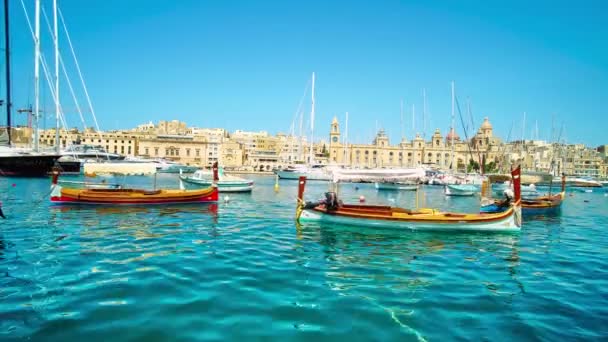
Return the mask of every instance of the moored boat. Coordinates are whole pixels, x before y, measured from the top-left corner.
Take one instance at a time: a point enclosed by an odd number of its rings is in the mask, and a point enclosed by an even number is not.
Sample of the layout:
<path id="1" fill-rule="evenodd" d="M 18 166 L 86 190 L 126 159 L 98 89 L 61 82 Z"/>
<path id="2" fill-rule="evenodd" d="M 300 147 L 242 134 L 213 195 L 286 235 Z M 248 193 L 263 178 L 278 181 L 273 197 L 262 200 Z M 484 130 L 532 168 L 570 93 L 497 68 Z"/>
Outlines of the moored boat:
<path id="1" fill-rule="evenodd" d="M 280 179 L 291 179 L 296 180 L 302 176 L 306 176 L 308 180 L 328 181 L 332 179 L 332 177 L 330 173 L 326 171 L 322 165 L 314 165 L 310 166 L 300 165 L 293 165 L 295 166 L 290 166 L 282 170 L 278 170 L 276 173 Z"/>
<path id="2" fill-rule="evenodd" d="M 444 212 L 434 209 L 424 209 L 410 210 L 396 207 L 372 205 L 352 205 L 340 203 L 335 192 L 328 192 L 324 201 L 314 203 L 304 202 L 303 198 L 306 181 L 305 177 L 300 178 L 298 193 L 298 204 L 296 214 L 296 221 L 317 221 L 323 223 L 342 224 L 358 226 L 421 230 L 475 231 L 518 231 L 521 227 L 521 206 L 520 179 L 520 168 L 518 167 L 511 172 L 515 186 L 514 197 L 507 210 L 496 213 L 458 213 Z"/>
<path id="3" fill-rule="evenodd" d="M 415 191 L 419 188 L 417 184 L 402 182 L 394 182 L 386 181 L 384 182 L 375 182 L 375 188 L 379 190 L 392 190 L 411 191 Z"/>
<path id="4" fill-rule="evenodd" d="M 449 184 L 445 186 L 445 196 L 472 196 L 480 192 L 480 188 L 473 184 Z"/>
<path id="5" fill-rule="evenodd" d="M 561 192 L 554 194 L 548 194 L 541 196 L 523 198 L 521 202 L 522 212 L 525 214 L 529 214 L 546 213 L 544 212 L 559 210 L 565 198 L 566 178 L 562 175 L 561 188 Z M 481 212 L 488 212 L 490 213 L 505 210 L 502 201 L 497 200 L 486 205 L 482 205 Z"/>
<path id="6" fill-rule="evenodd" d="M 219 197 L 216 183 L 210 187 L 198 190 L 170 189 L 147 190 L 145 189 L 121 188 L 117 189 L 65 188 L 58 184 L 59 171 L 53 172 L 52 183 L 51 202 L 58 204 L 80 204 L 103 205 L 127 205 L 131 204 L 142 205 L 175 204 L 202 203 L 217 202 Z M 214 179 L 217 180 L 217 164 L 214 164 Z"/>
<path id="7" fill-rule="evenodd" d="M 254 185 L 253 181 L 239 177 L 224 174 L 223 168 L 219 168 L 218 175 L 217 185 L 219 192 L 248 192 L 252 191 Z M 180 173 L 180 179 L 188 183 L 204 186 L 210 186 L 213 182 L 213 180 L 210 173 L 204 170 L 197 170 L 192 176 L 185 176 Z"/>

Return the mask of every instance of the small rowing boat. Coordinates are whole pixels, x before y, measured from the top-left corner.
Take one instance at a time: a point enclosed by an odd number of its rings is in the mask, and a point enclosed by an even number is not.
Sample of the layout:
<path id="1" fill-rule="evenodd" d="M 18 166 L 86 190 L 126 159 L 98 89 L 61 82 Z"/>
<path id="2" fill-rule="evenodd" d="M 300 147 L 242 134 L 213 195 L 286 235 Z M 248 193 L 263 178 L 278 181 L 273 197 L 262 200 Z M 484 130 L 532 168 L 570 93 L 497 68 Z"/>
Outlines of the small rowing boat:
<path id="1" fill-rule="evenodd" d="M 544 196 L 526 197 L 522 198 L 522 210 L 524 214 L 535 214 L 553 211 L 560 209 L 565 197 L 566 178 L 562 175 L 561 192 L 554 194 L 550 193 Z M 504 206 L 500 200 L 496 200 L 486 205 L 482 205 L 481 212 L 495 213 L 504 210 Z M 506 191 L 509 191 L 508 187 Z"/>
<path id="2" fill-rule="evenodd" d="M 102 205 L 147 205 L 170 204 L 202 203 L 217 202 L 219 197 L 217 185 L 214 184 L 210 187 L 198 190 L 184 190 L 182 185 L 180 189 L 158 189 L 153 190 L 126 188 L 111 189 L 107 188 L 70 188 L 64 187 L 58 184 L 59 171 L 55 170 L 52 175 L 52 183 L 51 202 L 57 204 L 79 204 Z M 214 179 L 217 179 L 217 163 L 214 166 Z"/>
<path id="3" fill-rule="evenodd" d="M 424 230 L 471 231 L 517 231 L 521 229 L 521 204 L 520 181 L 520 168 L 518 167 L 512 171 L 513 182 L 515 186 L 514 198 L 506 210 L 495 213 L 459 213 L 445 212 L 435 209 L 422 209 L 410 210 L 396 207 L 373 205 L 364 205 L 344 204 L 339 201 L 335 192 L 327 192 L 325 200 L 318 202 L 304 202 L 303 198 L 306 181 L 305 177 L 300 177 L 298 193 L 298 203 L 296 214 L 296 221 L 315 221 L 323 223 L 340 224 L 359 226 L 401 229 Z"/>

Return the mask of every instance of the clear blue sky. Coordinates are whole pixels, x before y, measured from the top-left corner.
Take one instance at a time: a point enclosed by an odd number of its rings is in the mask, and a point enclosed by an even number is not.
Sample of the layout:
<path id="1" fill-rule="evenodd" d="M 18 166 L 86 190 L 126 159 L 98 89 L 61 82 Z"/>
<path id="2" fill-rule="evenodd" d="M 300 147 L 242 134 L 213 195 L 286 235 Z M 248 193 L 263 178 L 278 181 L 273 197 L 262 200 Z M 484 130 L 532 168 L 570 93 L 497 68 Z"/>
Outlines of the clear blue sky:
<path id="1" fill-rule="evenodd" d="M 397 143 L 401 135 L 399 102 L 403 98 L 406 110 L 406 137 L 412 138 L 411 105 L 415 103 L 419 116 L 422 106 L 422 88 L 427 88 L 428 134 L 438 127 L 445 134 L 450 122 L 450 81 L 455 80 L 457 95 L 463 106 L 469 96 L 476 125 L 489 116 L 497 134 L 505 138 L 513 125 L 512 138 L 521 138 L 523 113 L 527 112 L 526 137 L 530 138 L 537 119 L 541 138 L 549 139 L 553 114 L 557 127 L 564 123 L 566 141 L 584 143 L 592 146 L 607 143 L 608 59 L 608 1 L 602 1 L 511 1 L 364 1 L 339 1 L 81 0 L 60 0 L 102 130 L 129 128 L 148 121 L 179 119 L 193 126 L 251 130 L 287 131 L 312 71 L 317 73 L 317 111 L 315 136 L 327 138 L 331 119 L 337 115 L 343 125 L 345 111 L 350 112 L 349 135 L 354 142 L 369 142 L 377 124 L 388 131 L 392 143 Z M 32 101 L 33 45 L 19 1 L 12 0 L 13 78 L 15 107 L 23 107 Z M 81 125 L 63 78 L 62 99 L 71 126 Z M 43 21 L 43 49 L 48 62 L 52 63 L 52 47 L 47 29 Z M 49 115 L 53 106 L 45 84 L 43 95 Z M 43 0 L 50 15 L 52 0 Z M 69 58 L 67 45 L 62 44 L 65 60 Z M 77 84 L 77 75 L 71 72 L 73 82 Z M 416 118 L 419 132 L 422 118 Z M 304 109 L 310 111 L 309 98 Z M 456 127 L 462 136 L 462 125 Z"/>

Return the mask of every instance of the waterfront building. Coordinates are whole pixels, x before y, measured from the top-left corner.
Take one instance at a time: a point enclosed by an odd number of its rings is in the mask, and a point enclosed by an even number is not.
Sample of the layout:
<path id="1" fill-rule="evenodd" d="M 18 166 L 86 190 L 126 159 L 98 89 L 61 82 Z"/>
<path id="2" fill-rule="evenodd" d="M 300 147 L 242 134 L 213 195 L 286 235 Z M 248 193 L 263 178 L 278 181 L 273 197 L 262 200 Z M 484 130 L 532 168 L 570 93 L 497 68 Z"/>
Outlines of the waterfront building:
<path id="1" fill-rule="evenodd" d="M 470 144 L 460 139 L 453 128 L 445 138 L 437 128 L 429 140 L 425 141 L 418 133 L 410 142 L 404 137 L 398 145 L 391 145 L 388 137 L 383 129 L 379 130 L 371 144 L 343 144 L 338 119 L 334 118 L 330 127 L 329 163 L 344 165 L 351 167 L 373 168 L 378 167 L 416 167 L 424 165 L 444 169 L 456 169 L 464 171 L 471 160 L 478 161 L 485 157 L 488 162 L 493 161 L 498 162 L 501 140 L 493 136 L 493 128 L 486 117 L 478 132 L 472 139 Z"/>
<path id="2" fill-rule="evenodd" d="M 139 145 L 138 156 L 149 158 L 160 158 L 175 161 L 186 165 L 207 166 L 211 166 L 217 159 L 213 160 L 209 158 L 209 145 L 205 138 L 186 135 L 157 135 L 140 138 Z"/>
<path id="3" fill-rule="evenodd" d="M 569 145 L 535 140 L 515 141 L 504 143 L 493 134 L 493 128 L 488 118 L 483 121 L 475 135 L 462 139 L 452 128 L 445 137 L 438 128 L 427 140 L 417 133 L 410 141 L 404 136 L 398 144 L 391 144 L 388 135 L 381 128 L 369 144 L 349 143 L 345 145 L 341 135 L 339 122 L 335 117 L 330 124 L 329 141 L 321 140 L 313 145 L 313 163 L 342 165 L 350 167 L 372 168 L 379 167 L 414 167 L 424 165 L 441 169 L 455 169 L 466 172 L 471 160 L 478 164 L 484 157 L 487 164 L 493 163 L 502 172 L 506 172 L 511 164 L 520 163 L 525 171 L 552 172 L 557 175 L 563 173 L 574 176 L 608 177 L 608 144 L 592 149 L 580 144 Z M 89 128 L 82 132 L 77 129 L 60 130 L 60 144 L 62 149 L 71 144 L 83 144 L 101 146 L 109 152 L 134 157 L 165 158 L 189 165 L 208 167 L 216 161 L 228 169 L 238 169 L 264 171 L 283 168 L 289 165 L 308 162 L 310 145 L 306 138 L 280 133 L 274 136 L 265 131 L 254 132 L 239 130 L 231 133 L 221 128 L 208 128 L 188 127 L 183 121 L 160 121 L 156 126 L 151 122 L 140 125 L 133 129 L 102 132 Z M 31 145 L 31 129 L 24 127 L 14 134 L 17 145 L 26 146 Z M 55 143 L 55 129 L 39 131 L 41 147 L 53 147 Z"/>
<path id="4" fill-rule="evenodd" d="M 75 128 L 70 130 L 60 130 L 59 138 L 60 148 L 64 149 L 68 146 L 74 144 L 78 144 L 100 146 L 104 148 L 107 152 L 119 154 L 132 157 L 137 155 L 138 145 L 138 139 L 142 134 L 129 131 L 113 131 L 103 132 L 92 129 L 88 129 L 82 132 Z M 41 146 L 54 147 L 56 139 L 55 132 L 55 128 L 40 131 L 39 137 Z"/>

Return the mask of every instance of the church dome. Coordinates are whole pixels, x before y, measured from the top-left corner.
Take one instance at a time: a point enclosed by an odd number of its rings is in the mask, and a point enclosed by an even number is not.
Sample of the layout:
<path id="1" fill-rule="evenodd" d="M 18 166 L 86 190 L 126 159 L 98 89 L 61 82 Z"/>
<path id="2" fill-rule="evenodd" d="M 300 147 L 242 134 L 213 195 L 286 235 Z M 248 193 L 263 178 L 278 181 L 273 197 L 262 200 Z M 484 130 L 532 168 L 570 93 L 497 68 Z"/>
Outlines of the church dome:
<path id="1" fill-rule="evenodd" d="M 484 130 L 491 130 L 493 128 L 490 122 L 489 121 L 488 117 L 486 117 L 485 116 L 484 121 L 481 126 L 481 129 Z"/>
<path id="2" fill-rule="evenodd" d="M 452 128 L 448 134 L 447 133 L 446 140 L 448 141 L 452 141 L 452 138 L 455 141 L 459 141 L 460 139 L 460 138 L 453 128 Z"/>

